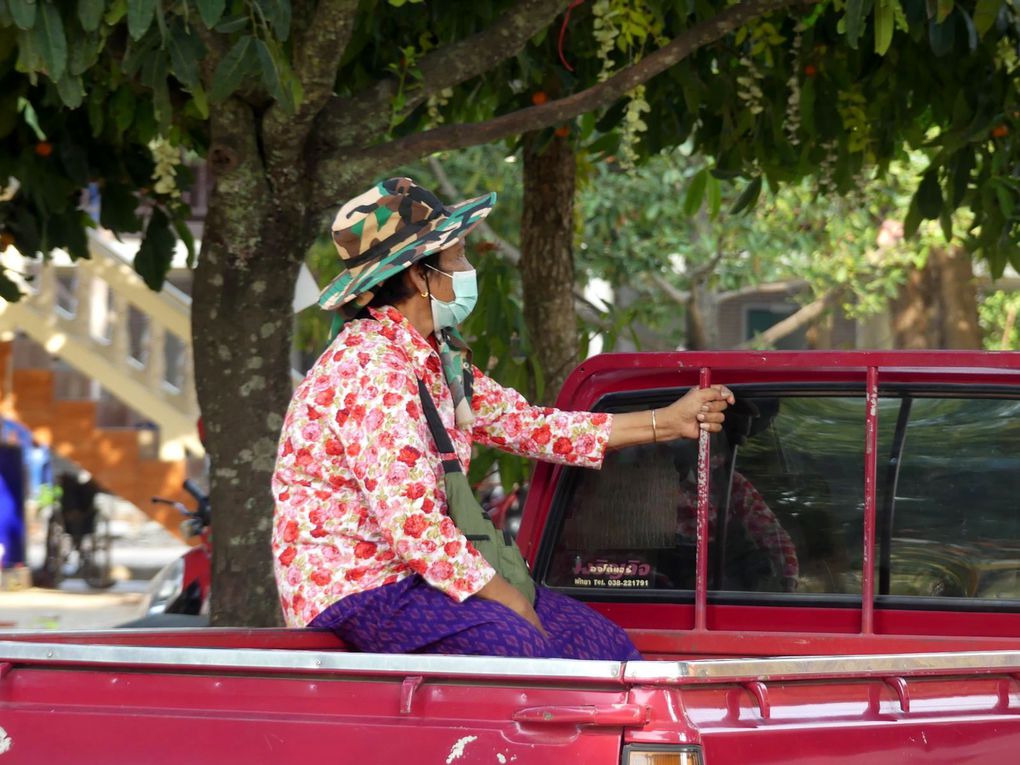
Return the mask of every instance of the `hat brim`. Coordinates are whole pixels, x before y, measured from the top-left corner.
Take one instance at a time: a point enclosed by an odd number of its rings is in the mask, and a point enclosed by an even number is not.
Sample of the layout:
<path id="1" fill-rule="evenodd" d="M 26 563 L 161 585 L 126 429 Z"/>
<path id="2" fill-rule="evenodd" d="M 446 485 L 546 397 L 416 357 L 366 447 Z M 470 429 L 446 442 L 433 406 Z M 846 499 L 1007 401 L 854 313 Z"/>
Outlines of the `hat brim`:
<path id="1" fill-rule="evenodd" d="M 447 207 L 448 214 L 437 218 L 433 224 L 422 230 L 414 240 L 395 251 L 385 254 L 378 259 L 344 271 L 329 283 L 321 292 L 318 302 L 322 310 L 336 310 L 358 298 L 358 303 L 363 306 L 371 300 L 371 289 L 421 259 L 450 246 L 464 237 L 489 215 L 496 201 L 496 194 L 491 192 Z"/>

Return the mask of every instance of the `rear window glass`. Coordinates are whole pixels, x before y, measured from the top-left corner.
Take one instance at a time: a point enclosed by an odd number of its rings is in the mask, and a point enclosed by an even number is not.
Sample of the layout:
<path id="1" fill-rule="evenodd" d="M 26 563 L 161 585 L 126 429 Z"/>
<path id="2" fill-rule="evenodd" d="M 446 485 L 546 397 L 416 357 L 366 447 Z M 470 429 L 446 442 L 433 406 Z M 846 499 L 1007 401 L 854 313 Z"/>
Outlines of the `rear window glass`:
<path id="1" fill-rule="evenodd" d="M 856 396 L 743 396 L 723 433 L 713 436 L 710 502 L 710 589 L 749 592 L 860 593 L 860 542 L 863 496 L 864 399 Z M 549 586 L 619 591 L 636 590 L 692 590 L 695 583 L 697 444 L 691 440 L 626 448 L 608 455 L 601 471 L 572 469 L 566 482 L 560 527 L 545 580 Z"/>
<path id="2" fill-rule="evenodd" d="M 775 597 L 828 596 L 836 603 L 855 602 L 861 593 L 864 502 L 865 401 L 863 394 L 822 392 L 776 395 L 740 394 L 723 433 L 713 436 L 710 480 L 709 591 Z M 1020 600 L 1020 400 L 897 393 L 880 397 L 875 562 L 878 605 L 941 603 Z M 615 596 L 639 601 L 653 593 L 694 590 L 696 570 L 696 442 L 679 441 L 624 449 L 607 455 L 602 471 L 568 468 L 557 498 L 554 542 L 540 558 L 540 573 L 548 586 L 578 591 L 579 597 Z M 646 401 L 609 407 L 613 412 L 648 408 Z"/>
<path id="3" fill-rule="evenodd" d="M 1017 400 L 946 398 L 920 398 L 906 395 L 899 399 L 883 400 L 880 405 L 879 488 L 879 532 L 889 520 L 889 551 L 880 555 L 876 592 L 897 596 L 1020 600 L 1020 404 Z"/>

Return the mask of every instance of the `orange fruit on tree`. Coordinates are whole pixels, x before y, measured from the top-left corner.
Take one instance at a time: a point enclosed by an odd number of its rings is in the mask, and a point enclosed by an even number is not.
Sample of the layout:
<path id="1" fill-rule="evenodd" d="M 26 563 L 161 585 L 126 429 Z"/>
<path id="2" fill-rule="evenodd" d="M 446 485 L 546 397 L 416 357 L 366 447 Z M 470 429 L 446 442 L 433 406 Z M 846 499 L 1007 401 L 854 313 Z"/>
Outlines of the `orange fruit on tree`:
<path id="1" fill-rule="evenodd" d="M 52 144 L 46 141 L 39 141 L 35 147 L 35 153 L 41 157 L 48 157 L 52 154 L 53 150 Z"/>
<path id="2" fill-rule="evenodd" d="M 547 103 L 548 99 L 548 95 L 543 91 L 536 91 L 531 97 L 532 103 L 537 106 Z"/>
<path id="3" fill-rule="evenodd" d="M 9 232 L 3 232 L 0 236 L 0 252 L 4 251 L 10 246 L 14 244 L 15 240 L 13 235 Z"/>
<path id="4" fill-rule="evenodd" d="M 571 131 L 569 126 L 564 125 L 559 127 L 554 131 L 556 136 L 562 138 L 568 137 Z"/>
<path id="5" fill-rule="evenodd" d="M 1009 133 L 1009 129 L 1007 125 L 1003 124 L 999 124 L 992 128 L 991 133 L 992 138 L 1001 138 L 1006 137 Z"/>

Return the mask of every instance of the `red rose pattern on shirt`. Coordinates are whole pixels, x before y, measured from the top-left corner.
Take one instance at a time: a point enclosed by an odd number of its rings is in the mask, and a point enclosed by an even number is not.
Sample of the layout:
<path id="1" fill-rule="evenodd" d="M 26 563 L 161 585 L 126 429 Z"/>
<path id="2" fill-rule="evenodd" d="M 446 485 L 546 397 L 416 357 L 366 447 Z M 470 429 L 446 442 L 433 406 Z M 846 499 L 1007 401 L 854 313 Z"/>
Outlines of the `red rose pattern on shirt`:
<path id="1" fill-rule="evenodd" d="M 799 563 L 795 544 L 758 491 L 742 474 L 734 471 L 731 489 L 731 504 L 734 519 L 739 521 L 750 539 L 769 555 L 777 572 L 784 578 L 795 581 L 799 574 Z M 685 538 L 697 540 L 697 487 L 691 484 L 686 484 L 681 487 L 678 511 L 678 530 Z M 710 541 L 715 540 L 718 511 L 715 502 L 710 502 L 708 514 Z"/>
<path id="2" fill-rule="evenodd" d="M 446 515 L 442 467 L 418 401 L 417 376 L 422 378 L 433 397 L 462 464 L 468 469 L 473 439 L 529 458 L 600 468 L 613 421 L 611 415 L 533 407 L 515 391 L 501 387 L 475 369 L 473 407 L 476 417 L 471 433 L 455 428 L 452 399 L 443 378 L 438 354 L 396 309 L 371 310 L 374 319 L 349 322 L 295 391 L 283 427 L 272 485 L 276 503 L 272 539 L 275 573 L 287 626 L 304 627 L 337 599 L 398 581 L 415 573 L 459 602 L 481 589 L 493 577 L 493 570 Z"/>

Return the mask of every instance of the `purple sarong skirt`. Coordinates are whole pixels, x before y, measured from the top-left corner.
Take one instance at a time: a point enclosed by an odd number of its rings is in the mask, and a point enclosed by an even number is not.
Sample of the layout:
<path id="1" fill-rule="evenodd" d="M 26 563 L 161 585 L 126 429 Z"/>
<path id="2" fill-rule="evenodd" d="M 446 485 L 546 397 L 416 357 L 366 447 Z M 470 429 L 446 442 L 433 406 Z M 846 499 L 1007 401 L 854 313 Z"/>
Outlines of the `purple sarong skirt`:
<path id="1" fill-rule="evenodd" d="M 640 654 L 622 629 L 586 605 L 569 597 L 541 587 L 537 588 L 535 611 L 550 637 L 543 636 L 536 628 L 504 605 L 474 597 L 459 604 L 414 574 L 398 582 L 346 597 L 323 611 L 309 626 L 331 630 L 352 647 L 361 651 L 377 653 L 419 653 L 627 661 L 642 659 Z"/>

